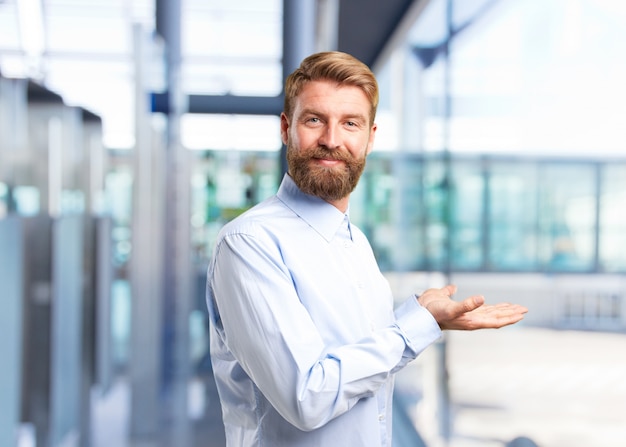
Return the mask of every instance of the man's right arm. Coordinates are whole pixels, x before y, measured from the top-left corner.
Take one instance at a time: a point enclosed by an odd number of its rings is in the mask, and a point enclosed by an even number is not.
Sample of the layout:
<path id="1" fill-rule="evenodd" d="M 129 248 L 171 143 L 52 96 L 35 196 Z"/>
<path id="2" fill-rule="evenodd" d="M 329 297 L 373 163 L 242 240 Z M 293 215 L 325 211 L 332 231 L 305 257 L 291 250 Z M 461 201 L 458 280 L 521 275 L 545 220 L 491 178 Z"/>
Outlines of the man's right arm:
<path id="1" fill-rule="evenodd" d="M 355 343 L 341 346 L 327 346 L 307 310 L 299 299 L 289 271 L 281 260 L 280 250 L 271 238 L 260 235 L 231 234 L 220 243 L 209 281 L 221 323 L 221 336 L 228 349 L 263 394 L 280 413 L 295 426 L 303 430 L 318 428 L 351 408 L 362 398 L 371 396 L 384 384 L 391 373 L 406 361 L 408 330 L 404 331 L 394 324 L 376 331 Z M 436 326 L 431 336 L 435 339 L 441 334 Z"/>

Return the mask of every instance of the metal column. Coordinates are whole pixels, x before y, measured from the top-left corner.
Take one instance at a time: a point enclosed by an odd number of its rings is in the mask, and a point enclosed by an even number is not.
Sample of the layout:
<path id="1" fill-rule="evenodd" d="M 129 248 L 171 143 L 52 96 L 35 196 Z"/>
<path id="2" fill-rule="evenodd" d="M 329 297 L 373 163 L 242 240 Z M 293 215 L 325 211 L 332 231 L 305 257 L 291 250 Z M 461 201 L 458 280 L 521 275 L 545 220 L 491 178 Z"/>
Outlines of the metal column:
<path id="1" fill-rule="evenodd" d="M 151 43 L 140 25 L 134 27 L 134 43 L 136 107 L 135 113 L 136 139 L 134 151 L 132 236 L 132 254 L 130 268 L 131 288 L 132 292 L 131 331 L 129 370 L 131 394 L 129 430 L 131 438 L 148 438 L 157 436 L 160 424 L 159 401 L 160 387 L 162 294 L 160 264 L 163 256 L 160 249 L 159 236 L 159 227 L 163 217 L 159 212 L 158 201 L 162 198 L 160 182 L 154 167 L 159 156 L 154 154 L 154 144 L 150 125 L 147 92 L 147 66 L 146 61 Z"/>
<path id="2" fill-rule="evenodd" d="M 168 168 L 165 174 L 166 193 L 165 256 L 163 270 L 165 281 L 164 305 L 166 310 L 164 320 L 166 335 L 164 349 L 164 391 L 169 401 L 170 417 L 173 423 L 172 436 L 181 447 L 189 445 L 191 428 L 187 407 L 187 390 L 191 375 L 191 367 L 189 331 L 189 318 L 193 307 L 192 292 L 192 279 L 194 275 L 191 260 L 190 198 L 191 194 L 190 173 L 191 160 L 189 151 L 181 145 L 180 122 L 182 114 L 188 110 L 187 97 L 183 94 L 181 86 L 181 73 L 182 59 L 181 36 L 182 7 L 180 0 L 157 0 L 157 33 L 164 39 L 166 51 L 166 82 L 170 105 L 167 117 L 166 159 Z"/>
<path id="3" fill-rule="evenodd" d="M 20 420 L 22 361 L 22 303 L 24 291 L 24 266 L 22 240 L 22 230 L 19 219 L 15 216 L 0 220 L 0 283 L 2 287 L 2 312 L 0 312 L 0 326 L 3 330 L 3 335 L 0 339 L 0 356 L 5 366 L 0 369 L 0 433 L 0 445 L 7 446 L 15 445 L 17 430 Z"/>
<path id="4" fill-rule="evenodd" d="M 315 51 L 315 47 L 316 25 L 315 21 L 316 13 L 316 0 L 283 0 L 283 80 L 285 80 L 289 74 L 299 66 L 301 60 Z M 280 178 L 287 171 L 286 154 L 286 147 L 283 146 L 281 150 L 280 163 Z"/>
<path id="5" fill-rule="evenodd" d="M 183 447 L 188 444 L 187 385 L 190 375 L 188 324 L 191 302 L 191 282 L 192 272 L 190 258 L 189 198 L 190 194 L 188 153 L 180 144 L 180 117 L 187 108 L 180 90 L 180 37 L 181 1 L 158 0 L 156 6 L 157 33 L 164 43 L 165 52 L 167 108 L 167 127 L 164 141 L 153 139 L 150 126 L 148 100 L 150 89 L 146 64 L 143 60 L 149 51 L 147 39 L 139 29 L 135 30 L 137 67 L 137 129 L 133 229 L 133 328 L 131 370 L 132 391 L 131 412 L 131 436 L 136 437 L 161 437 L 171 434 L 177 445 Z M 164 427 L 159 423 L 163 418 L 172 422 L 172 427 Z"/>

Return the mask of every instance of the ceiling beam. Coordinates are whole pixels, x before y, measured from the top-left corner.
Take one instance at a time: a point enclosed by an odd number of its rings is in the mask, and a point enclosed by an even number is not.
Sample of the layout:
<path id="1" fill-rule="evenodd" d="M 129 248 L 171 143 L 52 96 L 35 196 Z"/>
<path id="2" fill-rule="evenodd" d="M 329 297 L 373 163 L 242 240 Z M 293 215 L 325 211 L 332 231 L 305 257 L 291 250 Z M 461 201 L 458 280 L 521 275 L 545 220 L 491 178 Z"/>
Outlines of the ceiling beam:
<path id="1" fill-rule="evenodd" d="M 387 57 L 392 44 L 396 45 L 406 33 L 417 17 L 422 12 L 429 0 L 341 0 L 339 8 L 338 43 L 338 50 L 350 53 L 372 68 L 380 65 L 383 58 Z"/>

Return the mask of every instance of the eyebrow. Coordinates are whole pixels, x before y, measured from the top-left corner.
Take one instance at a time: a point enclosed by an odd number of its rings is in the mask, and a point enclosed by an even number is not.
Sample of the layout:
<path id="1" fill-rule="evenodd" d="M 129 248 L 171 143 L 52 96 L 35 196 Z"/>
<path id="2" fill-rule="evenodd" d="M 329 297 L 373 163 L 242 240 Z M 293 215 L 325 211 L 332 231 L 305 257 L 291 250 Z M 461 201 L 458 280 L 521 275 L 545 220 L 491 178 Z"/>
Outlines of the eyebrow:
<path id="1" fill-rule="evenodd" d="M 341 117 L 343 120 L 360 121 L 365 123 L 369 121 L 365 115 L 356 113 L 357 114 L 346 114 Z M 327 115 L 314 109 L 303 109 L 301 115 L 314 115 L 323 117 Z"/>

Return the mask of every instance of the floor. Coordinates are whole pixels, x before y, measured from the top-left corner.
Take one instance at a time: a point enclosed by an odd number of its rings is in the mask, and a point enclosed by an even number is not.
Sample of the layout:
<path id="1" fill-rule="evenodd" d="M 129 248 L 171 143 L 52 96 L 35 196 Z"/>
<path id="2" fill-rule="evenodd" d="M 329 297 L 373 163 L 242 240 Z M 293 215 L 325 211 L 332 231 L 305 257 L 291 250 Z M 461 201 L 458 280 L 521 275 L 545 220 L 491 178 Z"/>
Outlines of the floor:
<path id="1" fill-rule="evenodd" d="M 440 347 L 431 347 L 398 377 L 398 389 L 407 391 L 404 401 L 408 402 L 410 419 L 428 447 L 597 447 L 623 447 L 626 434 L 626 334 L 563 331 L 526 327 L 512 327 L 493 331 L 459 332 L 446 333 L 444 351 Z M 119 380 L 106 398 L 98 401 L 93 413 L 93 446 L 101 447 L 223 447 L 225 443 L 216 391 L 211 376 L 195 379 L 189 389 L 189 412 L 192 422 L 183 439 L 164 435 L 158 440 L 129 440 L 127 434 L 129 390 L 125 381 Z M 435 367 L 444 352 L 449 381 L 447 389 L 442 389 L 441 370 Z M 448 413 L 450 434 L 446 441 L 438 415 Z M 450 400 L 442 403 L 441 397 L 447 394 Z"/>
<path id="2" fill-rule="evenodd" d="M 449 384 L 451 400 L 453 435 L 448 447 L 494 447 L 503 446 L 517 438 L 531 439 L 539 447 L 623 447 L 626 440 L 626 334 L 566 331 L 532 328 L 506 328 L 494 331 L 447 333 Z"/>

